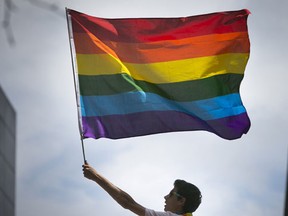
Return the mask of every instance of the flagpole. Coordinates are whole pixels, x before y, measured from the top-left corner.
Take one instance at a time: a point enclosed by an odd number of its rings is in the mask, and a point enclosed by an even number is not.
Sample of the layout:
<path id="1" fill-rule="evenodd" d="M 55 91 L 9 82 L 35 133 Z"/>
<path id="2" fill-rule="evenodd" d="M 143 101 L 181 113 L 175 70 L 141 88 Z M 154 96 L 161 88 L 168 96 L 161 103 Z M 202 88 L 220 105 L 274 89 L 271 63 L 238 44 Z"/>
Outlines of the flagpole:
<path id="1" fill-rule="evenodd" d="M 284 209 L 284 215 L 288 215 L 288 158 L 287 158 L 286 173 L 286 189 L 285 196 L 284 200 L 285 198 Z"/>
<path id="2" fill-rule="evenodd" d="M 81 135 L 81 140 L 82 152 L 84 163 L 85 164 L 87 164 L 87 162 L 85 154 L 84 143 L 83 138 Z"/>
<path id="3" fill-rule="evenodd" d="M 82 151 L 84 163 L 87 164 L 87 160 L 86 159 L 84 146 L 83 135 L 82 124 L 81 115 L 79 98 L 78 85 L 78 81 L 76 73 L 77 73 L 76 60 L 75 52 L 75 48 L 72 42 L 74 40 L 71 27 L 71 20 L 69 14 L 69 10 L 66 6 L 65 11 L 66 9 L 66 15 L 68 30 L 69 41 L 71 58 L 72 62 L 73 77 L 74 83 L 74 87 L 76 100 L 77 110 L 78 121 L 78 125 L 81 141 Z"/>

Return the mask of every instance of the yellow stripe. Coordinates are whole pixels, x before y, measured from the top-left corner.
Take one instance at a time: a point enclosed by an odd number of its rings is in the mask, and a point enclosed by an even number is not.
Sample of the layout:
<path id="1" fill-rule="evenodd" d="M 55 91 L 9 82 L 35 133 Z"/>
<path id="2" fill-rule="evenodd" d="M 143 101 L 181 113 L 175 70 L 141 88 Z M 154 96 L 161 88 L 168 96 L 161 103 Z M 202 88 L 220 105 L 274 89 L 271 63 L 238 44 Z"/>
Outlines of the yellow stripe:
<path id="1" fill-rule="evenodd" d="M 187 59 L 174 61 L 145 64 L 126 63 L 121 61 L 113 55 L 105 54 L 77 54 L 78 73 L 81 75 L 99 75 L 118 74 L 125 73 L 138 80 L 144 80 L 153 83 L 164 83 L 177 82 L 200 79 L 210 77 L 216 75 L 230 73 L 243 74 L 249 57 L 248 53 L 231 53 L 219 55 Z"/>

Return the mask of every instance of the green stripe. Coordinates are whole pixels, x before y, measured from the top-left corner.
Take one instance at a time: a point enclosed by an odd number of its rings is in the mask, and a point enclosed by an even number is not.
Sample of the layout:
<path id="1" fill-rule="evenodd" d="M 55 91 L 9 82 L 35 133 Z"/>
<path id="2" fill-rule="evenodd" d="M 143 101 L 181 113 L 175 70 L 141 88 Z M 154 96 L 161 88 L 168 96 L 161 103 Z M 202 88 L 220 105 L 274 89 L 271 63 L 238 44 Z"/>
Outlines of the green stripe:
<path id="1" fill-rule="evenodd" d="M 114 75 L 103 75 L 93 76 L 79 75 L 80 94 L 83 96 L 92 96 L 111 95 L 118 94 L 126 92 L 139 91 L 143 91 L 157 94 L 165 98 L 177 101 L 189 101 L 205 99 L 228 94 L 234 93 L 238 93 L 240 84 L 244 76 L 240 74 L 224 74 L 198 80 L 189 81 L 173 83 L 159 84 L 152 84 L 144 81 L 134 80 L 129 75 L 125 74 L 116 74 Z"/>

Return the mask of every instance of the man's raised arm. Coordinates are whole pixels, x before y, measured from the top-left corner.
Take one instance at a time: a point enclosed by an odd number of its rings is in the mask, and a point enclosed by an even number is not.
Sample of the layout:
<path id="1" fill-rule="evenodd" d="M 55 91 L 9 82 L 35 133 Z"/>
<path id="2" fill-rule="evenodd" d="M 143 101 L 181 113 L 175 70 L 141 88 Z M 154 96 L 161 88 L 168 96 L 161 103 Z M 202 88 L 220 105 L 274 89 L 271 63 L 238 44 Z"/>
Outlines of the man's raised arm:
<path id="1" fill-rule="evenodd" d="M 140 216 L 145 216 L 145 208 L 134 201 L 134 200 L 130 195 L 114 185 L 109 181 L 98 173 L 95 169 L 88 164 L 85 164 L 81 167 L 83 167 L 83 173 L 85 177 L 95 182 L 101 187 L 117 202 L 124 208 L 129 210 Z"/>

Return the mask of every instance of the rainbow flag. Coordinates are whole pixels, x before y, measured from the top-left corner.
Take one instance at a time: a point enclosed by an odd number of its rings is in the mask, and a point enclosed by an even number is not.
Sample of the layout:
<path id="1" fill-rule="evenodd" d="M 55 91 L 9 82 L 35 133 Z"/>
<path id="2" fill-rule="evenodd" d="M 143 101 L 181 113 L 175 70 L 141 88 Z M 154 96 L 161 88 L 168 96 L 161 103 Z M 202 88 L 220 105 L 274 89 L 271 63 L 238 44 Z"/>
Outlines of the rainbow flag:
<path id="1" fill-rule="evenodd" d="M 79 98 L 81 131 L 83 138 L 99 138 L 104 137 L 114 139 L 168 132 L 182 131 L 201 130 L 212 132 L 225 139 L 238 139 L 250 129 L 250 120 L 240 98 L 239 90 L 249 56 L 250 48 L 247 25 L 248 10 L 244 10 L 214 13 L 203 15 L 175 18 L 137 18 L 109 19 L 90 16 L 67 8 L 68 25 L 72 51 L 72 56 L 76 59 L 74 63 L 75 67 L 76 89 Z"/>

